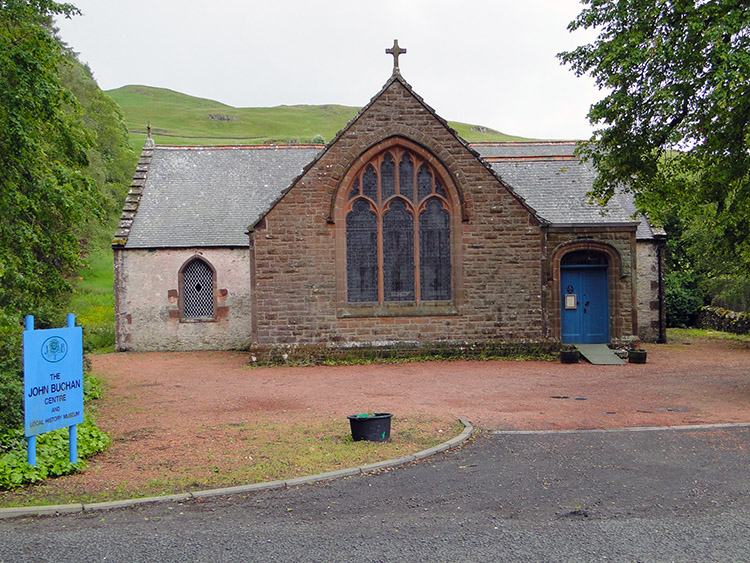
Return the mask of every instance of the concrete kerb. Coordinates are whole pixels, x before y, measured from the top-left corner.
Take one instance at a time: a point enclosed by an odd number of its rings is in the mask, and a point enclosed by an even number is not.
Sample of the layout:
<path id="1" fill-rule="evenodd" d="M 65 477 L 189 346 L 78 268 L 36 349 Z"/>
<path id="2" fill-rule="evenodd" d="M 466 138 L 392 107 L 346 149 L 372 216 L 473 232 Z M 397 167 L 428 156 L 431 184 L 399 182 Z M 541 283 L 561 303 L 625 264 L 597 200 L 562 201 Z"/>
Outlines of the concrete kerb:
<path id="1" fill-rule="evenodd" d="M 170 495 L 85 504 L 80 503 L 27 507 L 0 508 L 0 519 L 27 516 L 37 516 L 111 509 L 128 507 L 157 502 L 179 502 L 192 499 L 240 494 L 293 487 L 357 475 L 373 471 L 397 467 L 456 447 L 472 437 L 474 427 L 467 419 L 459 418 L 465 429 L 457 436 L 437 446 L 413 454 L 358 467 L 327 472 L 304 477 L 253 484 Z"/>
<path id="2" fill-rule="evenodd" d="M 648 426 L 630 427 L 601 429 L 593 428 L 587 428 L 564 430 L 497 430 L 490 432 L 494 435 L 534 435 L 557 434 L 601 433 L 647 432 L 654 431 L 664 431 L 703 430 L 750 427 L 750 423 L 717 423 L 715 424 L 704 424 L 669 426 Z"/>

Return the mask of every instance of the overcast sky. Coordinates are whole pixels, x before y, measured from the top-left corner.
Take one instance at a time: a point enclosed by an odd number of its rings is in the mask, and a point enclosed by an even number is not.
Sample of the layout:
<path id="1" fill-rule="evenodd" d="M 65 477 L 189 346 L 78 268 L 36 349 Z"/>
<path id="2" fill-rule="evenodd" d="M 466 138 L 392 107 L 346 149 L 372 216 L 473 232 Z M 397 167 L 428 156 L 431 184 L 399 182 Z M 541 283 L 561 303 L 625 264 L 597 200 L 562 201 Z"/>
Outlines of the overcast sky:
<path id="1" fill-rule="evenodd" d="M 588 77 L 578 78 L 555 58 L 556 53 L 592 41 L 594 34 L 580 31 L 570 33 L 566 26 L 582 10 L 578 0 L 382 0 L 364 2 L 357 0 L 200 0 L 71 0 L 84 15 L 58 22 L 61 37 L 89 64 L 101 88 L 107 90 L 130 84 L 162 87 L 240 107 L 255 107 L 303 104 L 338 104 L 363 107 L 391 76 L 393 58 L 385 53 L 396 37 L 408 52 L 399 59 L 402 75 L 439 115 L 448 120 L 482 125 L 510 134 L 551 139 L 582 139 L 592 132 L 586 116 L 590 105 L 603 97 Z"/>

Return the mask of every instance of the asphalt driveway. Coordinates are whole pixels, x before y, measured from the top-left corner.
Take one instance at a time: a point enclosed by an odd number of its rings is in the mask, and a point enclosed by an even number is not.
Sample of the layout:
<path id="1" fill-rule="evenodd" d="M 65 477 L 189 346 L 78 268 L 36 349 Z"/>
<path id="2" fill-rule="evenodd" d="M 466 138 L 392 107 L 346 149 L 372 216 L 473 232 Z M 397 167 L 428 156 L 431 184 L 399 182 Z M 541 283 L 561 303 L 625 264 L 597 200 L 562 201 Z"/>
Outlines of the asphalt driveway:
<path id="1" fill-rule="evenodd" d="M 484 433 L 464 447 L 403 468 L 296 488 L 176 503 L 165 503 L 111 511 L 0 521 L 0 562 L 32 558 L 37 561 L 397 561 L 488 561 L 511 560 L 562 561 L 750 561 L 750 482 L 748 478 L 750 429 L 746 426 L 676 430 L 510 434 Z"/>

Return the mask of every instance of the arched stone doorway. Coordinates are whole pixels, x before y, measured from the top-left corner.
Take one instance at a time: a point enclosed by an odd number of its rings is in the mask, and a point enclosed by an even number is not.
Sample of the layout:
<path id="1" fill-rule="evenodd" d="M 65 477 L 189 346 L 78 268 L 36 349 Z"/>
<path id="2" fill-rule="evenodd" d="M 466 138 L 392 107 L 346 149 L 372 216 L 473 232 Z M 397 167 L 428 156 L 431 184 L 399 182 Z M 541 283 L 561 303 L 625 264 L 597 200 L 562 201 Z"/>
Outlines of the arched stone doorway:
<path id="1" fill-rule="evenodd" d="M 609 327 L 610 323 L 608 271 L 609 267 L 607 256 L 603 253 L 588 249 L 583 249 L 566 253 L 560 261 L 561 327 L 562 343 L 607 343 L 610 339 Z"/>

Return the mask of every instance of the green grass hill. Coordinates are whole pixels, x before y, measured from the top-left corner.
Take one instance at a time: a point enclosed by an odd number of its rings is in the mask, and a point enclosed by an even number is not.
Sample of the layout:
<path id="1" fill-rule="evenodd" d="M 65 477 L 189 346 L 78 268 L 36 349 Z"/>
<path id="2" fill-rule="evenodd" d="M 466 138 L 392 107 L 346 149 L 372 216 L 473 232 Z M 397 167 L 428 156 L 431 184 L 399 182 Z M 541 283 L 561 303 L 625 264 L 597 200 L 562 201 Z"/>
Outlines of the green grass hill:
<path id="1" fill-rule="evenodd" d="M 214 101 L 190 96 L 166 89 L 134 85 L 130 85 L 106 92 L 122 107 L 132 147 L 139 152 L 145 140 L 147 123 L 151 122 L 152 136 L 157 144 L 172 145 L 205 145 L 310 143 L 316 136 L 321 136 L 327 143 L 356 115 L 360 108 L 335 105 L 308 105 L 280 106 L 268 108 L 237 108 Z M 472 142 L 529 141 L 533 139 L 507 135 L 485 127 L 455 122 L 448 122 L 463 139 Z"/>

